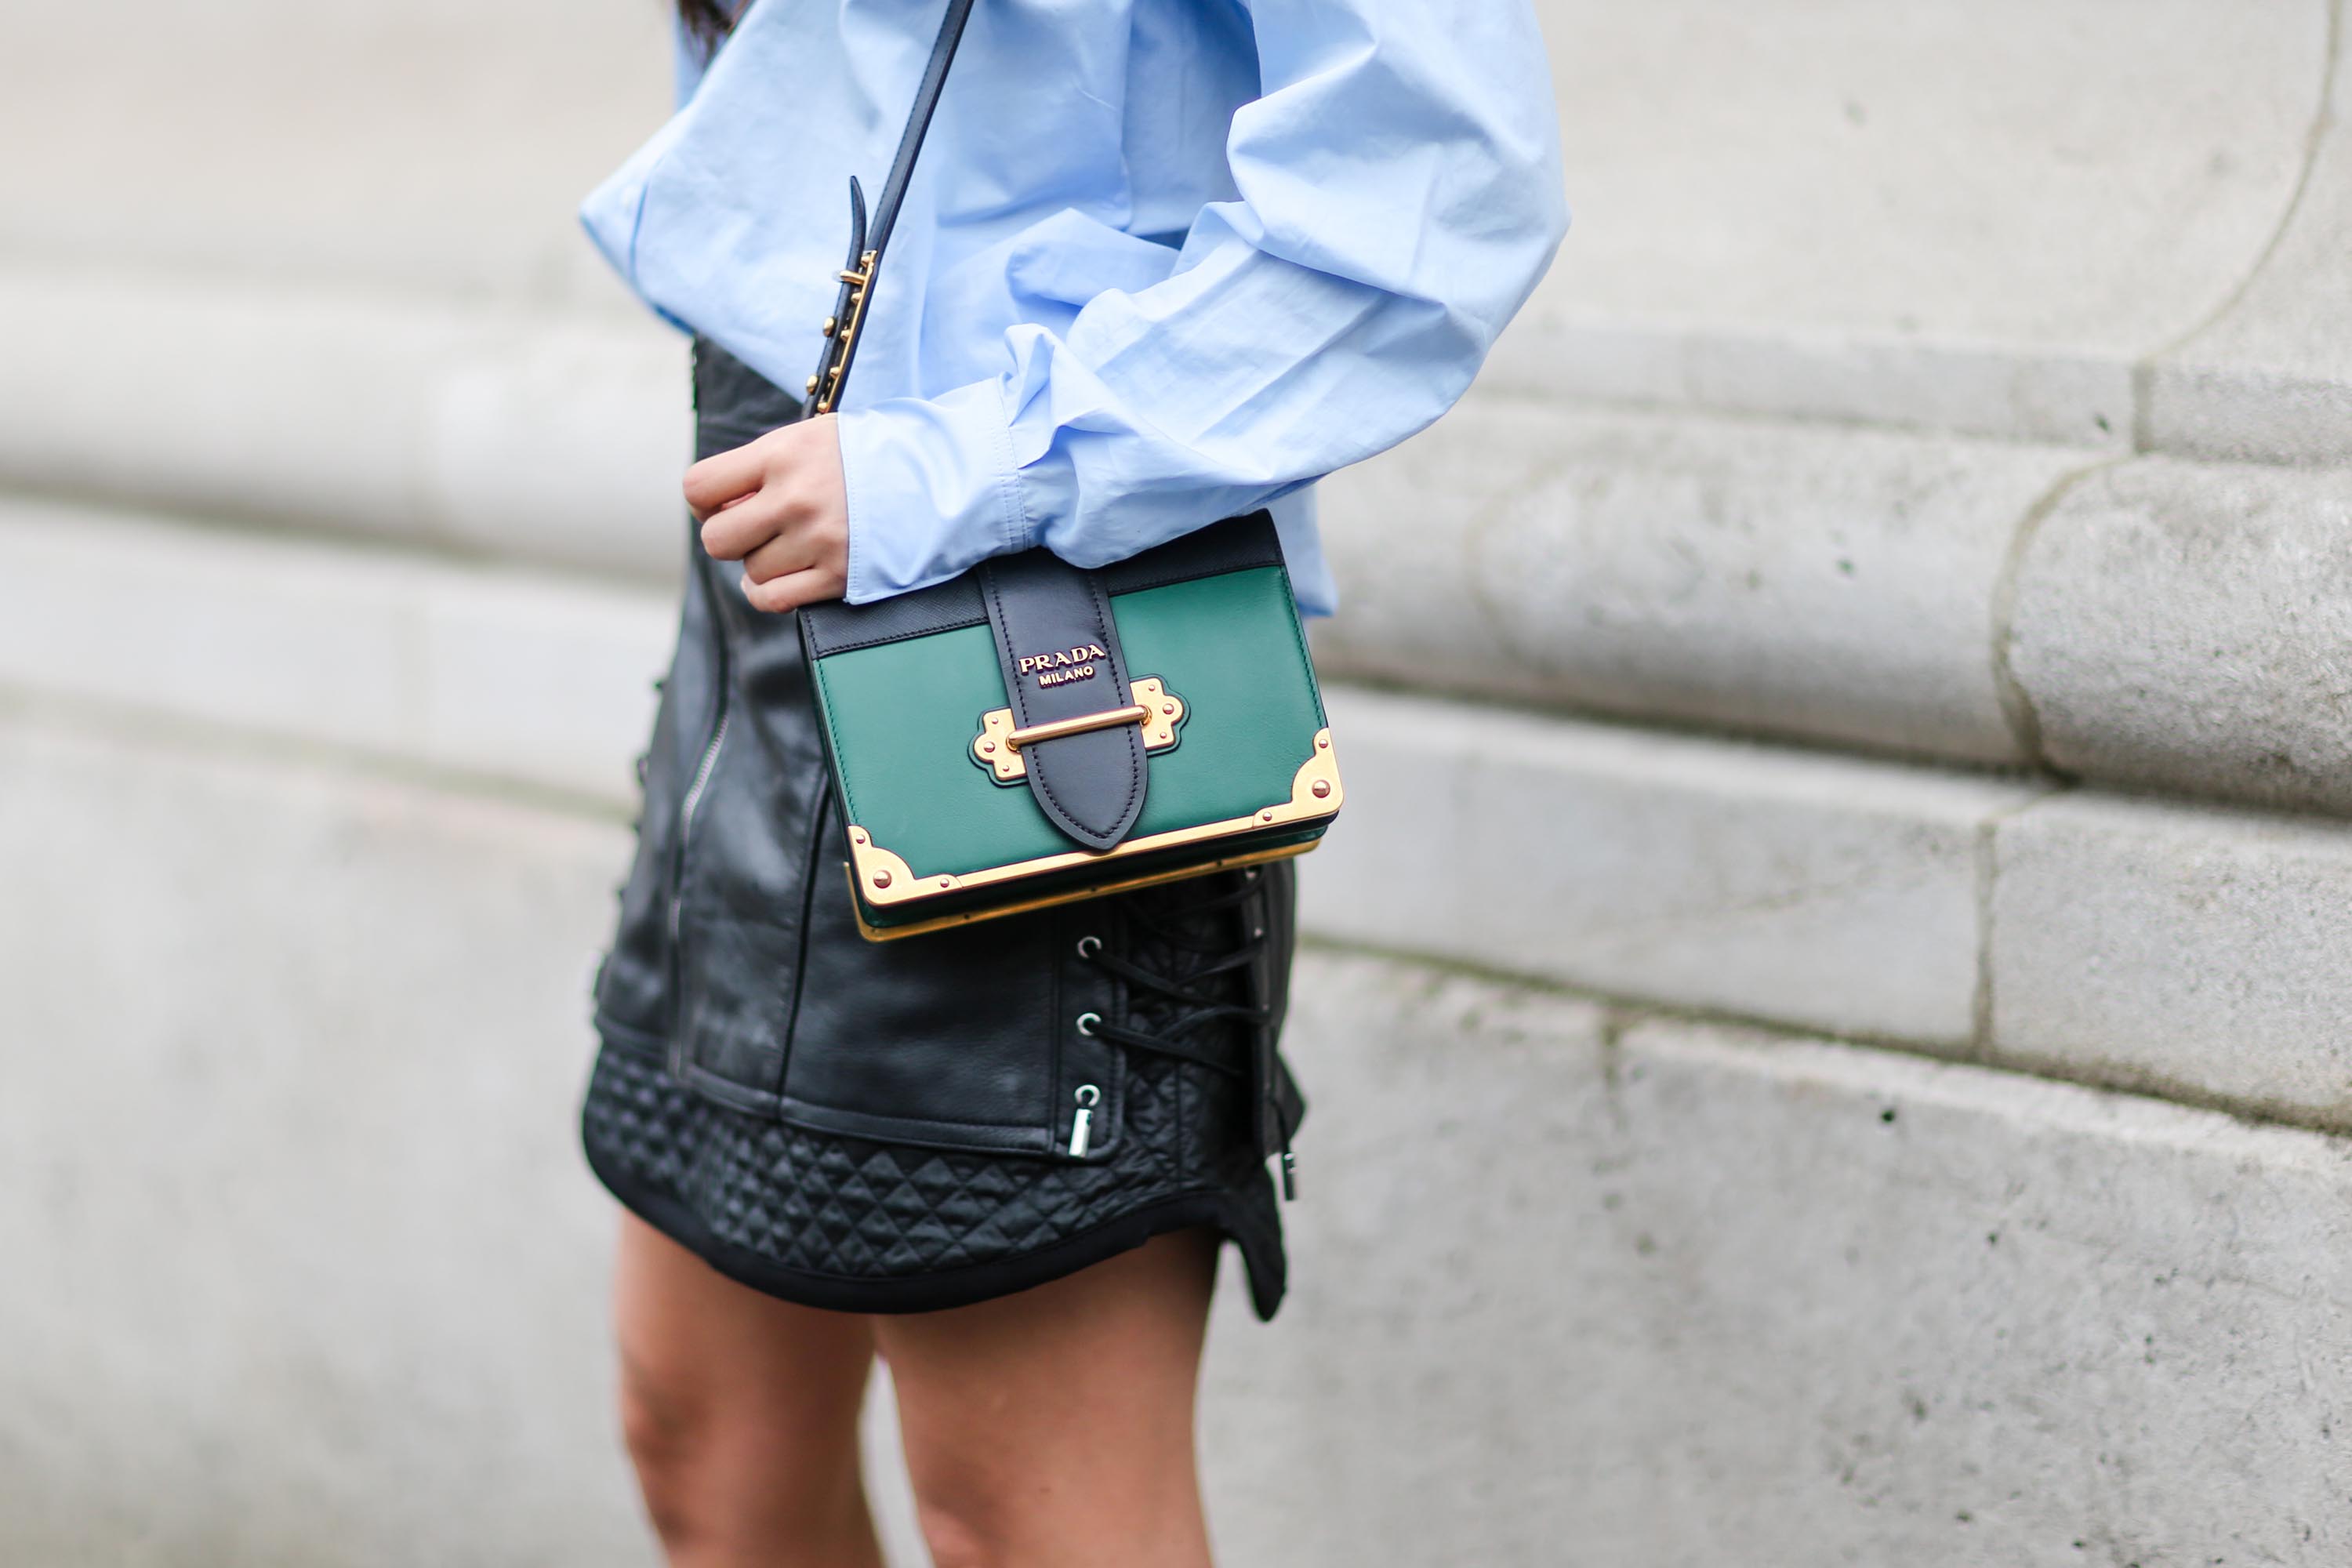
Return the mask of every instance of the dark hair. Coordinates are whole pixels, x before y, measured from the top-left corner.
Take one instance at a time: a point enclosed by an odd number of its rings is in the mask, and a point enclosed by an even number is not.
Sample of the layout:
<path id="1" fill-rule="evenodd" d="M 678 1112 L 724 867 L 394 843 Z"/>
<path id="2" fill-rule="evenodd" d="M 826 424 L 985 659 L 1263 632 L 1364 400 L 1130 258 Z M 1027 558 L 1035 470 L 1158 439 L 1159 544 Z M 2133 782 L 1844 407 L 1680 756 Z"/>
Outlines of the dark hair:
<path id="1" fill-rule="evenodd" d="M 687 30 L 706 50 L 719 41 L 730 29 L 740 6 L 739 0 L 677 0 L 679 16 Z"/>

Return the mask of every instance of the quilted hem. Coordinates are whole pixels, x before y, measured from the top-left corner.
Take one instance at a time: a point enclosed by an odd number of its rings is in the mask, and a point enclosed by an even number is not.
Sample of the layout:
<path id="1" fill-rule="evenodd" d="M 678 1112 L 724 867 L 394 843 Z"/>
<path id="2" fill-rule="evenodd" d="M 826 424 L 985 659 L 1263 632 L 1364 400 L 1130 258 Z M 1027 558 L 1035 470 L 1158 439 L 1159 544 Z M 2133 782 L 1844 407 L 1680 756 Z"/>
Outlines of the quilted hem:
<path id="1" fill-rule="evenodd" d="M 866 1314 L 898 1315 L 965 1306 L 1045 1284 L 1142 1245 L 1157 1235 L 1202 1225 L 1234 1241 L 1244 1260 L 1254 1311 L 1262 1321 L 1272 1320 L 1286 1292 L 1286 1261 L 1279 1241 L 1260 1234 L 1228 1194 L 1219 1189 L 1202 1189 L 1151 1202 L 1053 1243 L 1016 1256 L 902 1276 L 863 1278 L 795 1268 L 713 1234 L 688 1203 L 604 1159 L 593 1140 L 583 1145 L 591 1171 L 625 1207 L 730 1279 L 770 1296 L 815 1309 Z"/>

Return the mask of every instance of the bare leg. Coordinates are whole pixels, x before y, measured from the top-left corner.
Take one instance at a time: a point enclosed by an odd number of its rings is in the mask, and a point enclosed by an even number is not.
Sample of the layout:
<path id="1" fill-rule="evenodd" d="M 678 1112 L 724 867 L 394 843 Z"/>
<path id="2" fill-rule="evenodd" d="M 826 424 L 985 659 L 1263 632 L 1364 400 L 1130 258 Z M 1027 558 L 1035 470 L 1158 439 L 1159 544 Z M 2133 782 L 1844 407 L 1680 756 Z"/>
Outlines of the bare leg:
<path id="1" fill-rule="evenodd" d="M 1144 1247 L 1042 1288 L 955 1310 L 874 1321 L 896 1384 L 910 1472 L 937 1568 L 1208 1568 L 1210 1558 L 1193 1451 L 1195 1395 L 1219 1239 L 1204 1230 L 1161 1236 Z"/>
<path id="2" fill-rule="evenodd" d="M 634 1215 L 624 1215 L 616 1278 L 615 1314 L 621 1358 L 624 1430 L 649 1514 L 674 1568 L 882 1568 L 864 1494 L 857 1443 L 858 1415 L 875 1346 L 868 1319 L 794 1306 L 737 1285 Z"/>

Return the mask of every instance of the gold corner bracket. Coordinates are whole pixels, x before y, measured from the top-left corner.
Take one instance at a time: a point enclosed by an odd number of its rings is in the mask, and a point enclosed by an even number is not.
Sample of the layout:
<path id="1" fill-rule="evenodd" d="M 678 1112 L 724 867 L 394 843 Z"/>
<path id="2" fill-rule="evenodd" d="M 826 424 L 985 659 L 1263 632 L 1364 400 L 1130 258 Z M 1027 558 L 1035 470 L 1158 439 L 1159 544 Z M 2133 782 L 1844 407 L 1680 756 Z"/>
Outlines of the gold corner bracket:
<path id="1" fill-rule="evenodd" d="M 1012 708 L 996 709 L 982 715 L 982 729 L 971 744 L 974 760 L 991 768 L 999 784 L 1025 780 L 1027 769 L 1023 748 L 1062 734 L 1071 734 L 1132 722 L 1141 726 L 1147 752 L 1165 751 L 1176 745 L 1177 731 L 1190 711 L 1181 698 L 1169 691 L 1159 677 L 1133 679 L 1129 684 L 1133 701 L 1129 706 L 1024 731 L 1016 728 Z"/>
<path id="2" fill-rule="evenodd" d="M 1290 796 L 1248 815 L 1130 839 L 1106 852 L 1068 851 L 961 874 L 916 874 L 903 858 L 873 842 L 871 834 L 856 824 L 849 826 L 852 881 L 866 901 L 877 908 L 897 906 L 957 891 L 976 889 L 1055 871 L 1091 865 L 1111 866 L 1127 859 L 1276 827 L 1309 823 L 1337 815 L 1345 798 L 1329 728 L 1318 731 L 1310 754 L 1295 773 Z M 1167 880 L 1228 865 L 1240 865 L 1304 851 L 1304 845 L 1219 861 L 1213 865 L 1153 877 L 1146 880 Z M 1089 897 L 1135 885 L 1110 879 L 1066 898 Z M 1040 903 L 1066 901 L 1060 895 Z"/>

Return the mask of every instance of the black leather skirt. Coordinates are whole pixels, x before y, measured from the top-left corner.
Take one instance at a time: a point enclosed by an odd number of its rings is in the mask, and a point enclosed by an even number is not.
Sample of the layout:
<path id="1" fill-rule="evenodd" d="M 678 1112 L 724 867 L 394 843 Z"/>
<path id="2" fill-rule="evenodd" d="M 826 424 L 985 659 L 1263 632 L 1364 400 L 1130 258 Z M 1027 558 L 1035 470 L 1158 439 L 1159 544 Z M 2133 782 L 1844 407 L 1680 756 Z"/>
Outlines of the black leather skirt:
<path id="1" fill-rule="evenodd" d="M 876 945 L 857 933 L 844 868 L 847 847 L 827 782 L 795 623 L 751 610 L 735 585 L 739 568 L 709 560 L 691 529 L 680 637 L 646 761 L 638 849 L 595 992 L 600 1049 L 583 1110 L 583 1143 L 593 1170 L 626 1206 L 732 1278 L 780 1298 L 833 1310 L 877 1313 L 939 1310 L 1029 1288 L 1181 1227 L 1206 1226 L 1238 1243 L 1258 1314 L 1271 1317 L 1285 1290 L 1285 1257 L 1269 1159 L 1286 1161 L 1304 1105 L 1277 1049 L 1294 943 L 1294 882 L 1287 864 L 1230 873 Z M 700 454 L 733 447 L 797 416 L 797 402 L 710 345 L 698 344 L 695 385 Z"/>

